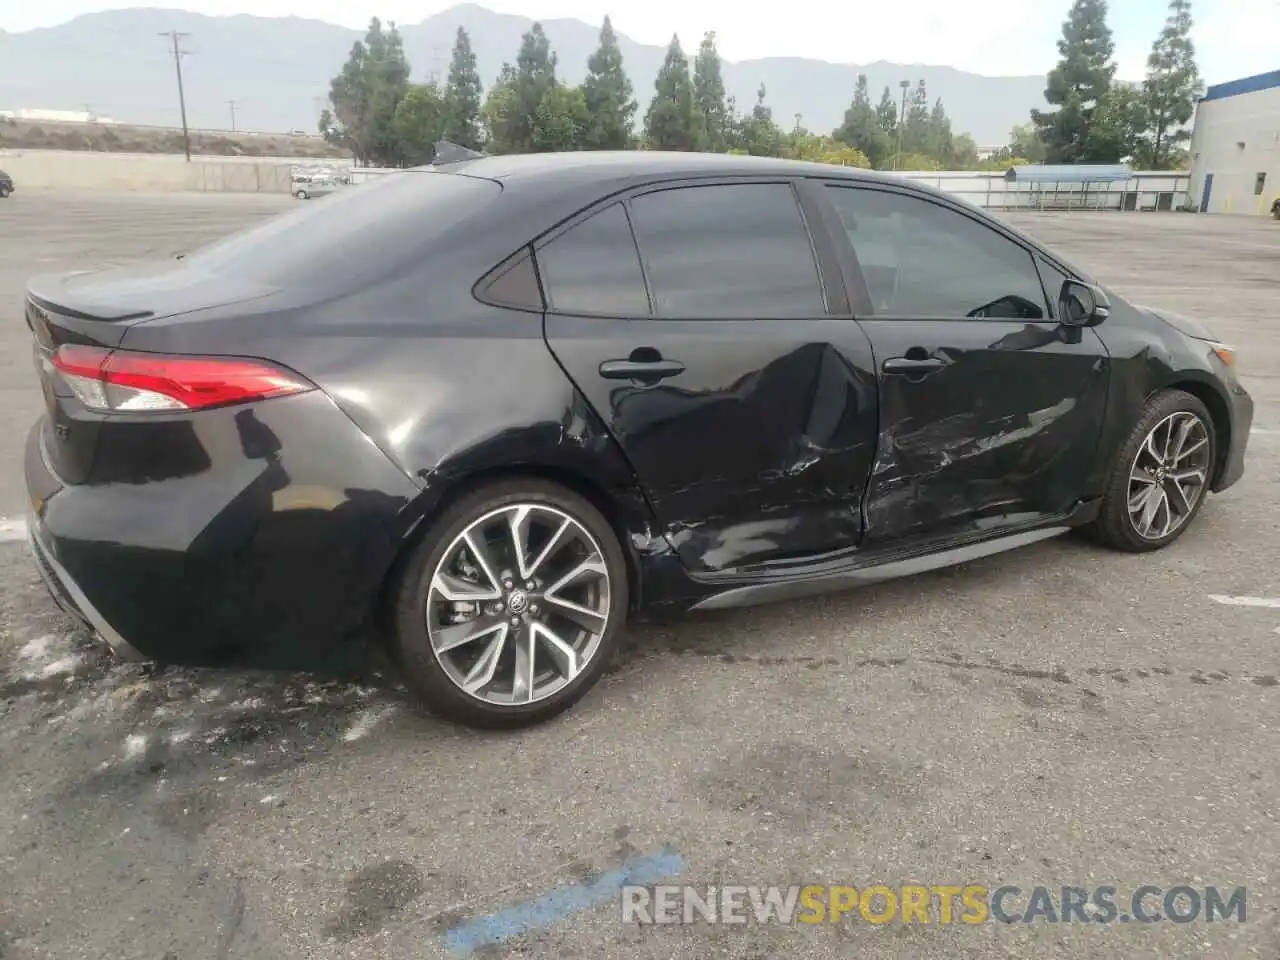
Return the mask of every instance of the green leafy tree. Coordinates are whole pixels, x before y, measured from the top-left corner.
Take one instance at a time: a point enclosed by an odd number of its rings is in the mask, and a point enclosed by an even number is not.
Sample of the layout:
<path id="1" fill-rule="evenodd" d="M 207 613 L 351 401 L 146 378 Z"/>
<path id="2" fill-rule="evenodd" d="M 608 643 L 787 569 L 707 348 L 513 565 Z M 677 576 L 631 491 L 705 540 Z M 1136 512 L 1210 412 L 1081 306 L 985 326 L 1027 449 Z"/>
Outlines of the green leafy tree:
<path id="1" fill-rule="evenodd" d="M 610 19 L 606 15 L 600 33 L 600 45 L 588 60 L 588 73 L 581 89 L 588 117 L 584 134 L 581 138 L 582 146 L 591 149 L 625 149 L 632 141 L 634 119 L 638 106 L 633 96 L 633 88 L 624 68 L 622 55 Z M 567 99 L 559 105 L 567 105 Z"/>
<path id="2" fill-rule="evenodd" d="M 716 44 L 716 33 L 711 30 L 704 35 L 695 58 L 693 77 L 693 91 L 695 114 L 703 137 L 700 147 L 711 152 L 723 152 L 728 149 L 730 136 L 729 125 L 731 115 L 728 106 L 722 72 L 722 63 Z"/>
<path id="3" fill-rule="evenodd" d="M 514 103 L 507 102 L 505 93 L 499 97 L 504 107 L 499 138 L 504 152 L 535 152 L 537 148 L 534 137 L 538 109 L 547 93 L 557 85 L 556 72 L 557 61 L 541 24 L 536 22 L 522 37 L 514 69 L 505 66 L 497 85 L 508 85 L 514 96 Z"/>
<path id="4" fill-rule="evenodd" d="M 876 114 L 881 128 L 890 141 L 896 141 L 899 118 L 899 107 L 892 95 L 890 89 L 887 85 L 883 90 L 882 96 L 876 109 Z"/>
<path id="5" fill-rule="evenodd" d="M 765 104 L 766 90 L 762 83 L 757 92 L 757 101 L 744 125 L 744 147 L 749 155 L 777 157 L 781 155 L 787 138 L 774 121 L 772 115 L 772 110 Z"/>
<path id="6" fill-rule="evenodd" d="M 967 170 L 976 169 L 981 162 L 979 158 L 978 146 L 975 140 L 968 134 L 960 134 L 955 136 L 953 141 L 950 166 L 958 170 Z"/>
<path id="7" fill-rule="evenodd" d="M 397 105 L 392 126 L 397 145 L 397 153 L 401 161 L 411 166 L 430 163 L 434 156 L 434 145 L 444 134 L 448 120 L 446 96 L 435 83 L 412 85 Z"/>
<path id="8" fill-rule="evenodd" d="M 645 116 L 645 136 L 647 142 L 653 149 L 691 151 L 698 149 L 699 133 L 693 105 L 693 91 L 688 62 L 682 50 L 678 36 L 673 37 L 655 81 L 655 95 Z"/>
<path id="9" fill-rule="evenodd" d="M 871 104 L 866 74 L 858 74 L 853 101 L 845 113 L 842 125 L 833 132 L 834 138 L 862 152 L 876 168 L 881 168 L 887 165 L 892 156 L 893 144 L 882 126 L 876 110 Z"/>
<path id="10" fill-rule="evenodd" d="M 1096 109 L 1078 162 L 1097 163 L 1117 163 L 1133 160 L 1141 150 L 1148 121 L 1146 107 L 1141 88 L 1118 82 L 1109 89 Z"/>
<path id="11" fill-rule="evenodd" d="M 1029 123 L 1013 127 L 1010 133 L 1009 151 L 1010 159 L 1022 159 L 1031 163 L 1043 163 L 1046 155 L 1045 147 L 1034 124 Z"/>
<path id="12" fill-rule="evenodd" d="M 480 145 L 480 118 L 482 103 L 482 84 L 478 73 L 476 57 L 472 49 L 469 36 L 464 28 L 458 27 L 449 71 L 443 94 L 446 122 L 444 127 L 443 138 L 469 149 L 477 149 Z"/>
<path id="13" fill-rule="evenodd" d="M 486 135 L 486 148 L 490 153 L 503 154 L 518 152 L 522 146 L 518 141 L 521 104 L 517 88 L 516 69 L 508 63 L 503 66 L 498 78 L 491 87 L 482 107 L 481 118 Z"/>
<path id="14" fill-rule="evenodd" d="M 1048 111 L 1032 110 L 1032 119 L 1046 150 L 1046 159 L 1053 163 L 1077 163 L 1085 159 L 1095 149 L 1090 147 L 1090 131 L 1099 108 L 1111 87 L 1115 72 L 1113 38 L 1106 21 L 1107 0 L 1074 0 L 1058 46 L 1060 61 L 1048 75 L 1045 97 L 1049 104 L 1059 109 Z"/>
<path id="15" fill-rule="evenodd" d="M 1183 146 L 1191 137 L 1187 126 L 1193 115 L 1196 102 L 1203 93 L 1204 88 L 1196 62 L 1194 45 L 1190 37 L 1192 22 L 1189 0 L 1170 0 L 1168 19 L 1152 47 L 1142 97 L 1146 115 L 1147 129 L 1138 153 L 1145 168 L 1160 170 L 1173 168 L 1184 152 Z"/>
<path id="16" fill-rule="evenodd" d="M 393 165 L 398 162 L 395 134 L 392 128 L 396 109 L 408 88 L 410 71 L 399 32 L 392 23 L 385 31 L 380 20 L 372 18 L 364 40 L 354 43 L 340 74 L 331 80 L 329 97 L 332 109 L 328 126 L 332 132 L 329 136 L 350 146 L 358 162 L 379 165 Z"/>
<path id="17" fill-rule="evenodd" d="M 552 152 L 578 150 L 582 148 L 591 120 L 585 95 L 581 88 L 557 84 L 547 91 L 536 111 L 533 133 L 534 148 L 540 152 Z"/>

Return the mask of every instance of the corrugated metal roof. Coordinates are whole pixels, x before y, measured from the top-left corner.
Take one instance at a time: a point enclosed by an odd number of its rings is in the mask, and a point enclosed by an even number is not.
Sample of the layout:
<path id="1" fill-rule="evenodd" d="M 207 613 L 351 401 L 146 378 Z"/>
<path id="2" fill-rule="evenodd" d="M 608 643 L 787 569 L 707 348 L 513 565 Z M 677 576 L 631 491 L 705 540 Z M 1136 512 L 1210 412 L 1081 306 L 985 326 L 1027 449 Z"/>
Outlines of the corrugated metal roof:
<path id="1" fill-rule="evenodd" d="M 1201 98 L 1201 102 L 1216 100 L 1280 87 L 1280 70 L 1270 72 L 1210 86 L 1207 89 L 1205 95 Z"/>
<path id="2" fill-rule="evenodd" d="M 1058 165 L 1028 164 L 1011 168 L 1006 176 L 1008 180 L 1019 182 L 1044 183 L 1075 183 L 1122 182 L 1130 179 L 1133 173 L 1127 165 L 1098 164 Z"/>

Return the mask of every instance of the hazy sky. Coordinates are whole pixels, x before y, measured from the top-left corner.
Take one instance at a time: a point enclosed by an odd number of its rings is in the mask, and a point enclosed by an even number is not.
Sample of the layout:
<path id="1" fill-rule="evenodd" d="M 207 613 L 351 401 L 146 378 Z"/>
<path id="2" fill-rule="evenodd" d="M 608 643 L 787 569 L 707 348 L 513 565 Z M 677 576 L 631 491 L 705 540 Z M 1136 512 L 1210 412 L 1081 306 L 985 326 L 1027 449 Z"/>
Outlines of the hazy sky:
<path id="1" fill-rule="evenodd" d="M 1043 74 L 1057 57 L 1055 44 L 1071 0 L 791 0 L 781 5 L 708 0 L 632 0 L 625 4 L 603 0 L 486 0 L 481 4 L 496 11 L 546 19 L 569 16 L 596 24 L 608 12 L 618 30 L 643 43 L 665 44 L 675 30 L 690 50 L 706 29 L 716 29 L 722 54 L 732 60 L 771 56 L 803 56 L 838 62 L 866 63 L 878 60 L 948 65 L 988 75 Z M 1195 40 L 1202 72 L 1210 84 L 1280 68 L 1280 0 L 1194 0 Z M 361 28 L 374 16 L 411 24 L 452 5 L 448 0 L 198 0 L 172 4 L 152 0 L 155 6 L 172 5 L 211 15 L 245 13 L 272 16 L 298 15 Z M 1109 21 L 1115 34 L 1121 77 L 1140 79 L 1150 44 L 1163 22 L 1167 0 L 1111 0 Z M 99 0 L 0 0 L 0 25 L 11 32 L 53 25 L 90 11 L 113 7 L 141 6 L 146 2 L 103 3 Z"/>

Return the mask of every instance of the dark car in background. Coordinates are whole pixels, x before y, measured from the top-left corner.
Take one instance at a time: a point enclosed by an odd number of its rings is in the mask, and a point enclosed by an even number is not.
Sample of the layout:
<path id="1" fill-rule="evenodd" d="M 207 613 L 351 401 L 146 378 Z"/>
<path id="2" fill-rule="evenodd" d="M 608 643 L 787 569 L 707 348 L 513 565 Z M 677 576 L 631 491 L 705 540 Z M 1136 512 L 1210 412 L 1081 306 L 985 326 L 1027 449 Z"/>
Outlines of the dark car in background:
<path id="1" fill-rule="evenodd" d="M 869 171 L 750 157 L 628 152 L 482 158 L 383 176 L 164 264 L 32 279 L 25 306 L 47 410 L 29 435 L 25 461 L 35 553 L 56 597 L 123 653 L 185 664 L 310 668 L 342 662 L 370 635 L 385 636 L 411 689 L 437 713 L 484 727 L 529 725 L 565 710 L 599 679 L 628 619 L 807 596 L 971 560 L 1079 529 L 1112 548 L 1142 554 L 1182 537 L 1208 497 L 1240 479 L 1253 405 L 1234 373 L 1235 353 L 1190 319 L 1129 303 L 1026 235 L 943 193 Z"/>
<path id="2" fill-rule="evenodd" d="M 11 176 L 4 171 L 0 169 L 0 200 L 9 197 L 14 191 L 14 182 Z"/>

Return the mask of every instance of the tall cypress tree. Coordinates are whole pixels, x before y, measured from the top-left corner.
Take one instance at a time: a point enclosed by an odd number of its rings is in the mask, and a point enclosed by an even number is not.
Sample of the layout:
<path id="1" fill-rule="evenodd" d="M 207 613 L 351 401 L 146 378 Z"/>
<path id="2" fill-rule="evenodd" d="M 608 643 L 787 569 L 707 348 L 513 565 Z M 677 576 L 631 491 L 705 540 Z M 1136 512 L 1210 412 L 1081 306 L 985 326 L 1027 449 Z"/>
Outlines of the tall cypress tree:
<path id="1" fill-rule="evenodd" d="M 623 58 L 610 19 L 605 16 L 600 34 L 600 45 L 588 60 L 588 74 L 581 87 L 589 117 L 584 136 L 584 146 L 588 149 L 625 149 L 631 142 L 634 117 L 639 106 L 633 97 L 632 85 L 624 69 Z"/>
<path id="2" fill-rule="evenodd" d="M 899 120 L 899 107 L 893 97 L 889 87 L 885 85 L 882 96 L 876 109 L 876 115 L 883 131 L 891 139 L 896 137 Z"/>
<path id="3" fill-rule="evenodd" d="M 444 92 L 445 125 L 443 138 L 470 149 L 477 149 L 480 143 L 480 119 L 482 87 L 478 73 L 476 57 L 472 49 L 469 36 L 464 28 L 458 27 L 449 72 Z"/>
<path id="4" fill-rule="evenodd" d="M 655 81 L 655 95 L 646 114 L 645 121 L 646 140 L 654 149 L 690 151 L 697 149 L 699 139 L 693 104 L 693 92 L 688 62 L 682 50 L 678 36 L 673 37 Z"/>
<path id="5" fill-rule="evenodd" d="M 1194 45 L 1189 37 L 1192 24 L 1190 0 L 1170 0 L 1168 19 L 1155 42 L 1148 60 L 1148 69 L 1142 96 L 1148 129 L 1141 152 L 1144 164 L 1152 169 L 1168 169 L 1176 163 L 1182 146 L 1191 136 L 1186 126 L 1193 116 L 1195 105 L 1204 88 L 1195 59 Z"/>
<path id="6" fill-rule="evenodd" d="M 1106 21 L 1107 0 L 1074 0 L 1058 46 L 1061 59 L 1048 76 L 1045 97 L 1048 103 L 1059 108 L 1053 111 L 1032 110 L 1032 117 L 1045 148 L 1047 160 L 1052 163 L 1076 163 L 1088 155 L 1091 129 L 1100 106 L 1107 97 L 1115 74 L 1113 38 Z"/>
<path id="7" fill-rule="evenodd" d="M 882 128 L 880 119 L 870 101 L 868 82 L 866 74 L 858 74 L 852 103 L 845 113 L 842 125 L 833 132 L 834 138 L 862 152 L 876 168 L 884 167 L 891 150 L 889 136 Z"/>
<path id="8" fill-rule="evenodd" d="M 512 152 L 532 152 L 536 151 L 535 134 L 538 111 L 544 98 L 557 84 L 556 73 L 557 59 L 540 23 L 535 22 L 529 31 L 523 34 L 511 85 L 516 99 L 514 114 L 510 118 L 510 137 Z"/>
<path id="9" fill-rule="evenodd" d="M 722 74 L 722 65 L 716 44 L 715 31 L 708 31 L 703 38 L 695 58 L 693 78 L 693 92 L 696 120 L 701 129 L 701 148 L 711 152 L 723 152 L 728 149 L 729 121 L 730 117 Z"/>

